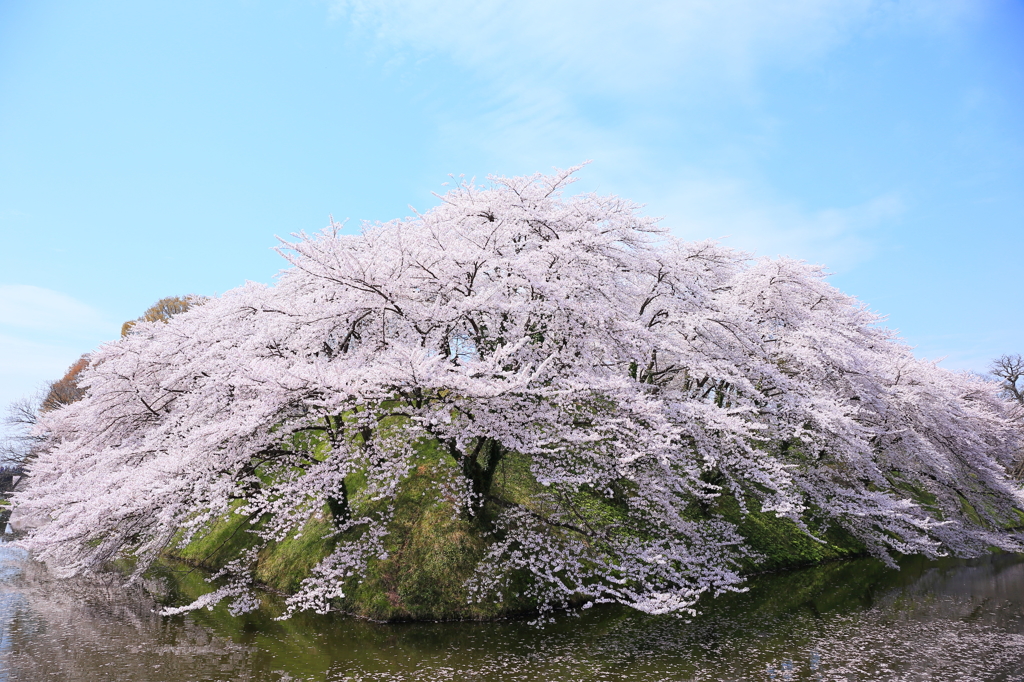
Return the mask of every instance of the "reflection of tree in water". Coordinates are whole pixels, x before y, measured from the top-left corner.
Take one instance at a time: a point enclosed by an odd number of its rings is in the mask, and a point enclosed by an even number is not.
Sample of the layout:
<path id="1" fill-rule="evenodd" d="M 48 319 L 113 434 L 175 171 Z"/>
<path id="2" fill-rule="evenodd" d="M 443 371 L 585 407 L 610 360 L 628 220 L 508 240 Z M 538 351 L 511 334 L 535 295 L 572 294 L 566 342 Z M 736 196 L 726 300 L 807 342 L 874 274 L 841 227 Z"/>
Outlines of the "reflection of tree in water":
<path id="1" fill-rule="evenodd" d="M 155 603 L 140 587 L 126 589 L 113 577 L 54 581 L 38 564 L 23 562 L 15 550 L 0 546 L 0 621 L 2 649 L 0 663 L 0 679 L 15 681 L 41 680 L 84 681 L 112 680 L 157 681 L 196 679 L 263 679 L 248 671 L 248 649 L 216 636 L 186 619 L 166 619 L 154 613 Z M 20 575 L 13 574 L 20 563 Z"/>
<path id="2" fill-rule="evenodd" d="M 961 620 L 1009 629 L 1019 628 L 1024 615 L 1024 596 L 1021 592 L 1024 581 L 1024 564 L 1010 554 L 969 562 L 951 562 L 926 569 L 921 575 L 898 591 L 890 591 L 877 599 L 877 607 L 895 621 L 932 620 L 942 619 Z"/>
<path id="3" fill-rule="evenodd" d="M 850 562 L 763 578 L 754 584 L 750 594 L 733 596 L 687 627 L 633 618 L 625 619 L 595 647 L 607 655 L 618 650 L 618 657 L 628 652 L 632 660 L 646 659 L 652 669 L 665 669 L 674 655 L 688 672 L 683 679 L 870 680 L 985 682 L 1024 680 L 1024 565 L 1018 557 L 1003 555 L 970 562 L 954 561 L 936 564 L 911 560 L 901 573 L 882 570 L 870 561 Z"/>
<path id="4" fill-rule="evenodd" d="M 954 562 L 929 569 L 912 583 L 882 595 L 867 613 L 848 615 L 826 622 L 815 643 L 823 658 L 837 661 L 832 671 L 835 676 L 847 671 L 855 677 L 871 671 L 877 678 L 927 682 L 933 680 L 981 681 L 990 682 L 1024 680 L 1024 564 L 1010 556 L 995 556 L 961 565 Z"/>
<path id="5" fill-rule="evenodd" d="M 481 633 L 457 647 L 426 646 L 419 653 L 429 653 L 430 663 L 396 660 L 385 666 L 352 661 L 335 667 L 336 679 L 369 680 L 776 680 L 943 682 L 1010 682 L 1024 678 L 1024 562 L 1009 556 L 925 568 L 913 561 L 897 574 L 870 560 L 847 562 L 755 579 L 748 594 L 730 595 L 704 605 L 707 613 L 690 623 L 629 613 L 584 614 L 578 622 L 571 618 L 537 632 L 511 624 L 496 627 L 489 636 Z M 395 644 L 406 650 L 414 648 L 415 628 L 409 628 L 406 641 Z"/>
<path id="6" fill-rule="evenodd" d="M 521 622 L 380 625 L 346 618 L 303 615 L 288 621 L 274 621 L 263 611 L 236 620 L 220 612 L 198 611 L 188 618 L 162 618 L 153 613 L 154 601 L 140 589 L 126 590 L 111 580 L 56 581 L 32 563 L 17 577 L 9 548 L 0 547 L 0 680 L 131 680 L 173 682 L 188 680 L 485 680 L 554 682 L 564 680 L 782 680 L 940 682 L 1014 682 L 1024 678 L 1024 560 L 1008 556 L 936 564 L 911 560 L 897 573 L 872 560 L 844 562 L 754 579 L 749 593 L 729 595 L 702 605 L 707 613 L 690 622 L 611 609 L 594 609 L 538 629 Z M 166 572 L 171 585 L 151 584 L 150 591 L 200 589 L 200 574 Z"/>

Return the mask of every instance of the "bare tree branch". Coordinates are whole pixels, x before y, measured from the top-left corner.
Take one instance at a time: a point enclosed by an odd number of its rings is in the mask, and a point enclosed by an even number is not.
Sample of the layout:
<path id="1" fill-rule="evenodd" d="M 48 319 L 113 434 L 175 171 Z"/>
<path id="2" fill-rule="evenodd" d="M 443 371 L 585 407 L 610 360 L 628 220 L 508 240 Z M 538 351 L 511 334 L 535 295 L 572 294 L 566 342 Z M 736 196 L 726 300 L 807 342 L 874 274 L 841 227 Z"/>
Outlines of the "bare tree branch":
<path id="1" fill-rule="evenodd" d="M 1002 387 L 1006 397 L 1024 406 L 1024 358 L 1019 354 L 1004 355 L 994 361 L 990 367 L 991 374 L 1003 380 Z"/>

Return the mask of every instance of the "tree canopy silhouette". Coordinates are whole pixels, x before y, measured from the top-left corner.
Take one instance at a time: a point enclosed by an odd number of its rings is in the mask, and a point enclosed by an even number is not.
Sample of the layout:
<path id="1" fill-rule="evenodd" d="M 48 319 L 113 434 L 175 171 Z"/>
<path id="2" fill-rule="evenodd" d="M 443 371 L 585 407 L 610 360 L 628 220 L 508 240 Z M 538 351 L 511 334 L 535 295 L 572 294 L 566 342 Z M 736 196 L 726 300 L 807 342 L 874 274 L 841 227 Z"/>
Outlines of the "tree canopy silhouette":
<path id="1" fill-rule="evenodd" d="M 1018 552 L 1023 546 L 1003 525 L 1022 501 L 1006 474 L 1022 435 L 993 383 L 916 359 L 862 304 L 827 284 L 822 268 L 789 259 L 755 259 L 712 242 L 679 242 L 625 199 L 588 194 L 563 198 L 572 171 L 549 176 L 492 179 L 491 187 L 457 186 L 426 214 L 344 235 L 335 224 L 316 236 L 301 234 L 280 249 L 291 265 L 273 286 L 250 283 L 160 322 L 139 320 L 125 337 L 96 351 L 83 375 L 84 399 L 43 416 L 49 441 L 32 468 L 33 486 L 17 497 L 18 509 L 45 520 L 26 541 L 39 557 L 66 574 L 87 570 L 125 552 L 137 556 L 140 573 L 171 540 L 185 543 L 224 514 L 243 514 L 258 542 L 220 572 L 220 587 L 188 608 L 230 599 L 235 613 L 255 607 L 253 563 L 264 546 L 301 533 L 310 519 L 330 509 L 335 521 L 333 548 L 289 599 L 290 608 L 326 611 L 384 550 L 396 493 L 411 471 L 433 461 L 438 495 L 483 528 L 488 545 L 469 587 L 479 599 L 500 599 L 511 571 L 530 577 L 526 589 L 540 604 L 618 602 L 649 613 L 687 613 L 702 593 L 739 589 L 738 559 L 747 551 L 736 526 L 715 510 L 722 496 L 790 520 L 809 533 L 808 516 L 842 527 L 886 561 L 895 553 L 977 555 L 994 546 Z M 496 471 L 511 458 L 522 463 L 536 493 L 514 499 L 494 493 Z"/>

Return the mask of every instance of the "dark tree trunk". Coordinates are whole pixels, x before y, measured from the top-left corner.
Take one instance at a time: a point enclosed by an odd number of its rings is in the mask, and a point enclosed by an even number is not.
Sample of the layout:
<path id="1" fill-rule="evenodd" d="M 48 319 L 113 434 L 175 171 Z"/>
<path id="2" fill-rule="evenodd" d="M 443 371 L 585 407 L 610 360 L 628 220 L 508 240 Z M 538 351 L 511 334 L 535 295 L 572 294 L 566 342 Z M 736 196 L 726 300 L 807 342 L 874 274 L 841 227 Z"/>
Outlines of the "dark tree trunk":
<path id="1" fill-rule="evenodd" d="M 343 479 L 337 496 L 328 496 L 327 503 L 334 520 L 335 526 L 340 526 L 351 519 L 351 512 L 348 501 L 347 487 Z"/>

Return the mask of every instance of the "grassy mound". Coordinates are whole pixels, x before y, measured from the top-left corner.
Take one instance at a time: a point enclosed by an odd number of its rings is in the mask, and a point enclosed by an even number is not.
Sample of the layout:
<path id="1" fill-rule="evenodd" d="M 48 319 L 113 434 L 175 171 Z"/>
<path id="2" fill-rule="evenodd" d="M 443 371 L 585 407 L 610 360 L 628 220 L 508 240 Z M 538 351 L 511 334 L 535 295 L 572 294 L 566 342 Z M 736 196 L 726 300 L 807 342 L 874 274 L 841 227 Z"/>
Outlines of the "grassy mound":
<path id="1" fill-rule="evenodd" d="M 371 560 L 364 574 L 345 585 L 346 596 L 338 605 L 340 610 L 375 620 L 482 620 L 529 612 L 538 606 L 521 596 L 498 602 L 470 601 L 466 583 L 487 551 L 489 518 L 498 510 L 492 502 L 473 520 L 457 512 L 452 499 L 446 499 L 436 480 L 451 473 L 451 466 L 437 450 L 424 445 L 418 463 L 399 488 L 385 546 L 388 558 Z M 822 542 L 815 541 L 790 520 L 756 510 L 758 505 L 751 502 L 745 515 L 735 499 L 724 495 L 713 509 L 694 509 L 697 515 L 716 514 L 736 524 L 755 556 L 744 560 L 742 570 L 750 574 L 819 563 L 864 554 L 863 545 L 841 530 L 817 527 L 812 520 L 807 523 Z M 333 519 L 327 505 L 297 535 L 266 547 L 259 553 L 255 571 L 255 579 L 275 591 L 294 593 L 310 570 L 334 548 Z M 247 519 L 240 514 L 228 514 L 185 547 L 169 551 L 169 557 L 211 570 L 218 569 L 256 542 Z M 527 457 L 507 456 L 495 474 L 490 494 L 496 499 L 525 505 L 541 488 L 530 474 Z M 622 513 L 613 502 L 596 496 L 580 505 L 589 513 L 603 515 Z M 383 503 L 361 498 L 357 481 L 350 501 L 357 510 L 367 511 Z M 512 588 L 504 594 L 527 594 L 528 575 L 509 575 Z"/>
<path id="2" fill-rule="evenodd" d="M 439 495 L 436 483 L 442 461 L 426 452 L 422 463 L 411 472 L 399 489 L 385 545 L 387 560 L 371 559 L 364 574 L 345 585 L 346 598 L 338 605 L 341 610 L 375 620 L 472 620 L 491 619 L 532 610 L 535 605 L 519 599 L 506 602 L 470 602 L 465 584 L 486 552 L 486 513 L 471 521 L 458 513 L 452 501 Z M 259 553 L 254 575 L 259 582 L 275 591 L 294 593 L 312 568 L 335 547 L 333 519 L 327 506 L 295 536 L 268 545 Z M 217 570 L 257 542 L 247 518 L 239 514 L 228 514 L 184 547 L 168 550 L 168 557 L 203 569 Z M 356 493 L 353 502 L 362 506 L 364 511 L 378 503 L 361 501 Z"/>

